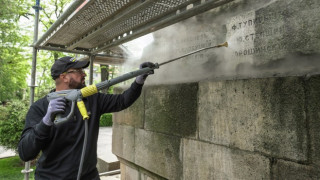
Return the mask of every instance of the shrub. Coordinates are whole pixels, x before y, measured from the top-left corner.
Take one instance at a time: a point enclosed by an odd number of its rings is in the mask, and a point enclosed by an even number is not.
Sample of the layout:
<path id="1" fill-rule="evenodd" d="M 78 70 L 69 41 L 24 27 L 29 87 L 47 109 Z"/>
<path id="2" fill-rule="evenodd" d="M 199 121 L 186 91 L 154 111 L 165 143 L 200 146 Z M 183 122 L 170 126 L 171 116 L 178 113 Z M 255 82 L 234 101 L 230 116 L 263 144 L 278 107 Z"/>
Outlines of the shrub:
<path id="1" fill-rule="evenodd" d="M 25 117 L 26 114 L 28 109 L 28 105 L 26 102 L 19 100 L 14 100 L 9 102 L 5 105 L 0 106 L 0 135 L 1 133 L 0 140 L 0 145 L 4 146 L 6 149 L 10 149 L 16 151 L 17 151 L 17 145 L 19 141 L 22 131 L 24 127 Z"/>
<path id="2" fill-rule="evenodd" d="M 100 119 L 100 127 L 103 127 L 112 126 L 112 114 L 110 113 L 105 113 L 107 114 L 103 114 Z"/>

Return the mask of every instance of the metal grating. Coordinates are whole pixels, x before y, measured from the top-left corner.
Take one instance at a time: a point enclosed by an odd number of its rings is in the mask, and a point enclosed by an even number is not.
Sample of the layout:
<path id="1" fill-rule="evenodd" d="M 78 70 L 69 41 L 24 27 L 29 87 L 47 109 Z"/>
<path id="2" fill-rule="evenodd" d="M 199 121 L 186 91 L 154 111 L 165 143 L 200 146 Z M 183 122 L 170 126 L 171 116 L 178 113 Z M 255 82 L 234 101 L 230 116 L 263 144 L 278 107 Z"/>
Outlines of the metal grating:
<path id="1" fill-rule="evenodd" d="M 43 38 L 42 42 L 37 42 L 38 48 L 56 50 L 68 52 L 96 54 L 123 43 L 175 23 L 232 1 L 234 0 L 89 0 L 84 0 L 82 7 L 77 9 L 57 26 L 52 33 Z"/>
<path id="2" fill-rule="evenodd" d="M 91 48 L 95 46 L 100 46 L 104 43 L 101 38 L 108 43 L 112 43 L 111 42 L 121 38 L 123 36 L 130 35 L 135 28 L 140 27 L 145 24 L 151 21 L 155 20 L 161 16 L 176 9 L 180 4 L 185 4 L 189 0 L 172 1 L 168 0 L 163 0 L 159 2 L 153 2 L 144 8 L 138 7 L 140 10 L 128 17 L 123 18 L 119 18 L 119 20 L 114 22 L 105 29 L 99 37 L 94 37 L 87 42 L 86 48 Z"/>
<path id="3" fill-rule="evenodd" d="M 109 18 L 120 10 L 128 5 L 129 3 L 135 0 L 120 0 L 116 1 L 112 0 L 107 1 L 103 0 L 97 0 L 95 1 L 90 1 L 82 8 L 77 12 L 70 16 L 72 16 L 53 36 L 49 38 L 45 44 L 53 46 L 65 47 L 67 45 L 91 31 Z"/>

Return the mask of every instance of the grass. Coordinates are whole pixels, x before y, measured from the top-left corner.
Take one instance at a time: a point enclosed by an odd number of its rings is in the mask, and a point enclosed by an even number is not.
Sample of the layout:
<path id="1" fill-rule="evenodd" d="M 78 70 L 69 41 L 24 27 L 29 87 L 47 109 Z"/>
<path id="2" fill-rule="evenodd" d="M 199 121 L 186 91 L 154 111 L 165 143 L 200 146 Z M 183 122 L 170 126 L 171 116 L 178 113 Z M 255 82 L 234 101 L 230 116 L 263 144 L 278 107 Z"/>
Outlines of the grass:
<path id="1" fill-rule="evenodd" d="M 0 179 L 7 180 L 23 180 L 24 178 L 24 174 L 20 173 L 22 172 L 20 171 L 24 169 L 24 162 L 20 160 L 20 159 L 18 156 L 14 156 L 12 157 L 0 159 Z M 34 172 L 32 172 L 29 177 L 32 180 L 34 179 Z M 35 170 L 35 166 L 30 167 L 34 170 Z"/>

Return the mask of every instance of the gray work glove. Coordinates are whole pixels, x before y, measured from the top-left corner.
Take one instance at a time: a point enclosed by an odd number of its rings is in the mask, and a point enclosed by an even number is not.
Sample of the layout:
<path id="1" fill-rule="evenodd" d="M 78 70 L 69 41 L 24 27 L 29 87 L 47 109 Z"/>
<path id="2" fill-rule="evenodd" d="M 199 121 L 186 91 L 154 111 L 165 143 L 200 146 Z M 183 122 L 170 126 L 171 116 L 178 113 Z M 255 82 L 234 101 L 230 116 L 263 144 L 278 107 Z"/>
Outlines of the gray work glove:
<path id="1" fill-rule="evenodd" d="M 42 118 L 43 123 L 49 126 L 52 126 L 56 115 L 59 113 L 63 113 L 65 112 L 66 100 L 65 98 L 61 97 L 60 98 L 54 99 L 50 101 L 48 107 L 47 112 L 43 119 Z"/>
<path id="2" fill-rule="evenodd" d="M 152 70 L 142 75 L 140 75 L 136 77 L 136 82 L 139 84 L 144 84 L 144 82 L 146 79 L 148 75 L 153 74 L 154 74 L 154 70 Z M 155 67 L 155 64 L 151 62 L 145 62 L 140 65 L 140 69 L 142 69 L 146 67 L 150 67 L 151 68 Z"/>

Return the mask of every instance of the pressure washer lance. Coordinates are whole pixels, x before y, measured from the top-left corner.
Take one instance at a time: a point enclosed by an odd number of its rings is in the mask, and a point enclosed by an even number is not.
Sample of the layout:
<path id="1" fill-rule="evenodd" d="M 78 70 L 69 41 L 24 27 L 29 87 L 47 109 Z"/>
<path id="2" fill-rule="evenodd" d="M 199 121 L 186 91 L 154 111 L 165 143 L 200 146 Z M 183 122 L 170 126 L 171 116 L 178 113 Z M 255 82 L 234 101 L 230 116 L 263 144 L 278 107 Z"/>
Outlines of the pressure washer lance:
<path id="1" fill-rule="evenodd" d="M 116 78 L 109 80 L 104 81 L 99 83 L 95 85 L 90 85 L 79 90 L 79 89 L 64 90 L 50 93 L 46 96 L 49 101 L 60 97 L 64 97 L 69 101 L 71 101 L 71 110 L 68 115 L 63 118 L 61 114 L 57 114 L 53 124 L 57 125 L 61 124 L 71 119 L 74 115 L 75 106 L 76 102 L 82 116 L 85 121 L 85 134 L 84 141 L 81 158 L 78 173 L 77 179 L 80 179 L 82 170 L 84 156 L 86 148 L 87 140 L 88 123 L 87 121 L 89 118 L 85 105 L 82 98 L 87 97 L 93 95 L 97 93 L 101 90 L 108 88 L 111 86 L 135 77 L 148 73 L 153 70 L 157 69 L 161 66 L 185 57 L 202 51 L 214 48 L 224 47 L 228 47 L 228 43 L 227 42 L 214 46 L 203 48 L 173 59 L 171 59 L 160 64 L 156 63 L 154 67 L 147 67 L 134 71 L 125 74 Z"/>

